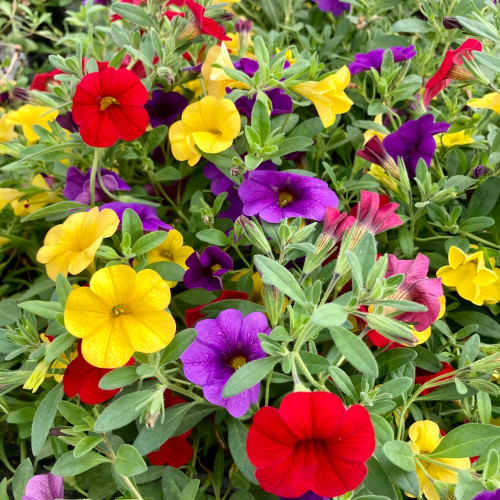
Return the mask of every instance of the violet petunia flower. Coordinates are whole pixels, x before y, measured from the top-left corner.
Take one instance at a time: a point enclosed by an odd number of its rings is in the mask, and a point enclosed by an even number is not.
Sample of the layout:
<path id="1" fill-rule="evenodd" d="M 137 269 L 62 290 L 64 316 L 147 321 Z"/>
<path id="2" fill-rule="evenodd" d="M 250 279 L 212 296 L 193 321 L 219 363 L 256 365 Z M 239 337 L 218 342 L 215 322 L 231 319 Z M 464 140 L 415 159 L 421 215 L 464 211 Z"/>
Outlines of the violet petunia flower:
<path id="1" fill-rule="evenodd" d="M 222 290 L 222 281 L 221 276 L 228 271 L 233 269 L 233 263 L 231 257 L 219 248 L 215 246 L 207 247 L 201 254 L 197 252 L 192 253 L 185 262 L 188 268 L 184 275 L 184 285 L 188 288 L 203 288 L 209 291 Z"/>
<path id="2" fill-rule="evenodd" d="M 380 49 L 375 49 L 367 53 L 360 53 L 356 54 L 353 62 L 348 67 L 351 74 L 352 75 L 367 71 L 373 68 L 380 71 L 384 54 L 389 49 L 393 55 L 394 63 L 399 62 L 413 58 L 416 54 L 415 47 L 412 45 L 408 47 L 401 47 L 397 46 L 386 49 L 378 48 Z"/>
<path id="3" fill-rule="evenodd" d="M 447 122 L 434 122 L 434 118 L 432 114 L 426 114 L 415 120 L 408 121 L 399 127 L 398 130 L 390 134 L 383 139 L 382 143 L 389 154 L 396 162 L 398 157 L 402 157 L 411 180 L 415 177 L 418 160 L 422 158 L 428 167 L 429 166 L 437 146 L 434 138 L 434 134 L 446 132 L 450 126 Z"/>
<path id="4" fill-rule="evenodd" d="M 22 500 L 47 500 L 64 499 L 64 478 L 49 473 L 47 474 L 34 475 L 28 482 Z"/>
<path id="5" fill-rule="evenodd" d="M 89 170 L 85 173 L 81 172 L 78 168 L 72 166 L 68 168 L 66 176 L 66 183 L 62 194 L 69 200 L 86 204 L 90 204 L 90 183 L 91 171 Z M 131 189 L 129 185 L 123 181 L 119 175 L 112 171 L 105 169 L 100 169 L 101 177 L 104 187 L 111 193 L 118 191 L 128 191 Z M 101 187 L 97 179 L 95 180 L 95 202 L 107 201 L 109 198 Z"/>
<path id="6" fill-rule="evenodd" d="M 243 203 L 243 213 L 248 216 L 259 215 L 265 222 L 276 223 L 287 217 L 301 217 L 318 221 L 322 221 L 328 207 L 338 207 L 338 199 L 335 193 L 329 188 L 327 183 L 319 179 L 287 172 L 255 171 L 239 186 L 238 193 Z"/>
<path id="7" fill-rule="evenodd" d="M 142 221 L 143 230 L 151 232 L 159 230 L 170 230 L 174 228 L 159 219 L 155 209 L 151 206 L 143 204 L 135 203 L 111 202 L 102 205 L 99 207 L 101 210 L 107 208 L 112 209 L 118 216 L 121 222 L 124 211 L 128 208 L 134 210 Z"/>
<path id="8" fill-rule="evenodd" d="M 339 17 L 345 12 L 350 12 L 350 3 L 346 2 L 343 2 L 339 0 L 314 0 L 318 3 L 318 8 L 323 12 L 331 12 L 335 17 Z"/>
<path id="9" fill-rule="evenodd" d="M 256 404 L 258 400 L 260 387 L 259 383 L 237 395 L 227 398 L 222 395 L 224 386 L 235 371 L 248 362 L 267 357 L 260 345 L 259 333 L 269 334 L 270 330 L 266 316 L 260 312 L 253 312 L 244 317 L 240 311 L 233 309 L 226 309 L 220 313 L 216 319 L 207 319 L 199 321 L 195 326 L 197 333 L 196 339 L 180 357 L 186 378 L 191 382 L 202 387 L 204 396 L 211 403 L 225 407 L 232 416 L 239 417 L 245 414 L 252 403 Z"/>
<path id="10" fill-rule="evenodd" d="M 329 500 L 329 497 L 322 496 L 318 495 L 312 491 L 308 491 L 299 497 L 291 498 L 280 497 L 281 500 Z"/>
<path id="11" fill-rule="evenodd" d="M 484 491 L 475 496 L 472 500 L 500 500 L 500 489 L 496 489 L 498 490 L 490 491 Z"/>
<path id="12" fill-rule="evenodd" d="M 73 115 L 71 111 L 58 115 L 56 118 L 56 122 L 63 128 L 67 130 L 72 133 L 75 133 L 79 131 L 79 127 L 76 123 L 73 118 Z"/>
<path id="13" fill-rule="evenodd" d="M 148 113 L 151 126 L 155 128 L 161 125 L 170 126 L 178 119 L 188 104 L 187 98 L 176 92 L 168 92 L 166 93 L 158 89 L 153 91 L 151 99 L 147 101 L 144 107 Z"/>

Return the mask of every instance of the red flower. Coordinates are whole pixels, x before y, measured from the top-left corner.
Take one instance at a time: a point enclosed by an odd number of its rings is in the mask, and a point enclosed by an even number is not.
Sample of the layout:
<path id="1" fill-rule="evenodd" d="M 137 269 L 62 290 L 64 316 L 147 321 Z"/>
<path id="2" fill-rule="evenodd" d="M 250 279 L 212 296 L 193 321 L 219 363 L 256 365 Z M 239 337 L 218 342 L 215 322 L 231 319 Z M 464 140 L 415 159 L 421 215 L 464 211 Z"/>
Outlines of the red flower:
<path id="1" fill-rule="evenodd" d="M 48 87 L 49 84 L 57 84 L 59 83 L 54 77 L 59 74 L 63 74 L 62 70 L 56 69 L 52 70 L 52 71 L 35 75 L 35 76 L 30 86 L 29 90 L 36 90 L 46 92 L 49 90 Z"/>
<path id="2" fill-rule="evenodd" d="M 83 141 L 93 147 L 110 147 L 120 138 L 126 141 L 132 141 L 142 135 L 146 129 L 149 120 L 147 111 L 143 107 L 149 97 L 148 92 L 137 75 L 126 69 L 115 69 L 110 67 L 94 73 L 87 74 L 77 86 L 73 101 L 73 117 L 75 122 L 80 125 L 80 131 Z"/>
<path id="3" fill-rule="evenodd" d="M 467 39 L 458 49 L 452 50 L 448 50 L 445 55 L 444 59 L 439 69 L 431 78 L 427 83 L 425 87 L 423 103 L 427 106 L 433 98 L 439 94 L 442 90 L 448 86 L 451 80 L 467 81 L 473 79 L 473 75 L 467 70 L 459 67 L 464 64 L 464 58 L 468 60 L 472 59 L 472 51 L 482 51 L 482 45 L 480 41 L 473 39 Z"/>
<path id="4" fill-rule="evenodd" d="M 120 389 L 108 390 L 99 389 L 99 382 L 103 376 L 113 370 L 98 368 L 90 364 L 82 357 L 80 343 L 78 345 L 78 356 L 73 359 L 64 371 L 63 382 L 64 393 L 69 397 L 74 397 L 78 394 L 82 402 L 88 404 L 98 404 L 110 399 L 120 391 Z M 128 367 L 133 364 L 134 360 L 132 357 L 127 364 Z"/>
<path id="5" fill-rule="evenodd" d="M 168 439 L 157 451 L 149 453 L 148 457 L 152 465 L 162 465 L 166 464 L 172 467 L 178 468 L 188 463 L 191 459 L 193 455 L 193 450 L 192 446 L 187 440 L 191 433 L 191 429 L 186 432 L 178 436 Z M 182 398 L 174 395 L 168 388 L 164 393 L 164 407 L 168 408 L 177 404 L 186 403 L 186 401 Z"/>
<path id="6" fill-rule="evenodd" d="M 416 369 L 415 384 L 423 385 L 425 383 L 437 377 L 454 371 L 454 369 L 449 363 L 445 362 L 441 362 L 442 368 L 438 373 L 432 373 L 419 368 Z M 437 389 L 438 387 L 426 389 L 420 395 L 425 395 Z M 444 380 L 448 379 L 453 378 L 453 376 L 444 378 Z"/>
<path id="7" fill-rule="evenodd" d="M 204 318 L 206 316 L 200 310 L 209 304 L 204 304 L 194 308 L 190 308 L 185 311 L 185 319 L 186 325 L 189 329 L 194 326 L 196 322 Z M 244 300 L 248 300 L 248 294 L 244 292 L 235 291 L 229 290 L 223 290 L 219 297 L 210 302 L 210 304 L 224 300 L 237 299 Z"/>
<path id="8" fill-rule="evenodd" d="M 373 428 L 368 411 L 359 404 L 346 409 L 338 396 L 327 392 L 296 392 L 288 395 L 283 399 L 279 410 L 272 407 L 261 408 L 256 414 L 247 439 L 247 450 L 250 461 L 257 467 L 256 478 L 263 489 L 278 496 L 289 497 L 298 497 L 310 490 L 318 495 L 328 497 L 341 495 L 356 488 L 366 476 L 367 470 L 365 463 L 371 456 L 375 448 L 375 438 Z"/>
<path id="9" fill-rule="evenodd" d="M 184 5 L 186 5 L 193 14 L 195 18 L 194 26 L 190 27 L 189 31 L 195 31 L 194 36 L 190 36 L 186 37 L 186 33 L 180 35 L 181 40 L 185 38 L 190 39 L 199 34 L 204 34 L 209 35 L 221 41 L 228 41 L 232 39 L 225 35 L 225 28 L 217 24 L 217 23 L 214 19 L 204 16 L 205 8 L 192 0 L 184 0 Z"/>

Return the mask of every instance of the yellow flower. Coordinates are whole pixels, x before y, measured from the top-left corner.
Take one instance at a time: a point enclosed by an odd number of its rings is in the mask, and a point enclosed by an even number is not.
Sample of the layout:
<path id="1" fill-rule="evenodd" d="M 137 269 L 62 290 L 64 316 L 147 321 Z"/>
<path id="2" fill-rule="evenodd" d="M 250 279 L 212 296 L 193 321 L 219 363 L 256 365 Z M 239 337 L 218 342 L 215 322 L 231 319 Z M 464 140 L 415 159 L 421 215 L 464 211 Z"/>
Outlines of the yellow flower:
<path id="1" fill-rule="evenodd" d="M 440 136 L 435 136 L 436 143 L 437 147 L 445 146 L 449 148 L 454 146 L 465 145 L 474 143 L 474 139 L 470 136 L 466 134 L 464 130 L 458 132 L 452 133 L 447 133 Z"/>
<path id="2" fill-rule="evenodd" d="M 119 218 L 112 209 L 104 209 L 100 211 L 96 206 L 89 211 L 77 213 L 68 217 L 63 224 L 56 225 L 49 230 L 45 237 L 44 246 L 40 248 L 37 254 L 37 261 L 46 265 L 47 273 L 50 279 L 55 281 L 58 274 L 78 274 L 88 267 L 93 261 L 95 255 L 104 238 L 112 236 L 117 230 L 119 223 Z"/>
<path id="3" fill-rule="evenodd" d="M 247 49 L 253 45 L 251 38 L 251 34 L 247 32 L 246 40 L 241 40 L 239 32 L 235 32 L 231 33 L 225 33 L 231 40 L 224 42 L 228 52 L 238 57 L 243 44 L 245 52 L 241 57 L 252 59 L 256 59 L 256 56 Z"/>
<path id="4" fill-rule="evenodd" d="M 50 188 L 41 174 L 36 174 L 30 185 L 44 190 L 44 191 L 34 195 L 30 198 L 19 201 L 19 199 L 26 195 L 25 193 L 18 191 L 20 195 L 17 199 L 11 201 L 11 205 L 15 215 L 24 217 L 51 203 L 59 202 L 59 198 L 58 194 L 50 190 Z"/>
<path id="5" fill-rule="evenodd" d="M 414 327 L 410 325 L 410 329 L 411 329 L 413 334 L 418 340 L 415 345 L 423 344 L 428 340 L 431 334 L 431 326 L 421 331 L 416 331 Z M 446 310 L 446 299 L 444 295 L 439 297 L 439 301 L 441 305 L 440 311 L 436 319 L 437 320 L 443 317 Z"/>
<path id="6" fill-rule="evenodd" d="M 50 366 L 50 370 L 65 370 L 69 364 L 77 355 L 77 349 L 75 344 L 70 353 L 70 357 L 69 359 L 64 351 Z M 46 378 L 54 377 L 54 380 L 59 384 L 63 379 L 64 373 L 47 373 Z M 44 342 L 51 342 L 49 338 L 44 334 L 40 334 L 40 339 Z"/>
<path id="7" fill-rule="evenodd" d="M 0 119 L 0 143 L 7 142 L 13 140 L 17 135 L 14 129 L 14 125 L 7 123 L 8 114 L 4 114 Z"/>
<path id="8" fill-rule="evenodd" d="M 285 54 L 285 59 L 292 65 L 296 62 L 296 58 L 293 55 L 293 53 L 291 49 L 288 49 Z M 277 54 L 281 52 L 282 51 L 278 48 L 277 47 L 276 52 Z"/>
<path id="9" fill-rule="evenodd" d="M 240 116 L 233 101 L 225 99 L 218 100 L 212 96 L 207 96 L 200 100 L 190 105 L 183 111 L 181 118 L 170 127 L 169 136 L 173 156 L 180 161 L 187 160 L 189 165 L 193 166 L 200 160 L 201 156 L 196 147 L 206 153 L 218 153 L 228 149 L 239 134 L 241 125 Z"/>
<path id="10" fill-rule="evenodd" d="M 31 390 L 34 394 L 40 386 L 44 381 L 47 375 L 48 367 L 43 360 L 37 364 L 37 365 L 29 377 L 26 381 L 23 386 L 24 389 Z"/>
<path id="11" fill-rule="evenodd" d="M 429 462 L 417 458 L 417 475 L 421 493 L 429 500 L 440 500 L 439 494 L 433 484 L 432 480 L 438 480 L 450 484 L 457 484 L 458 478 L 457 472 Z M 425 455 L 430 453 L 435 450 L 441 440 L 439 427 L 436 423 L 429 420 L 415 422 L 409 429 L 409 437 L 411 441 L 410 445 L 414 454 L 419 455 Z M 449 466 L 459 469 L 466 469 L 470 468 L 470 458 L 441 458 L 435 460 Z"/>
<path id="12" fill-rule="evenodd" d="M 10 188 L 0 188 L 0 211 L 7 205 L 15 201 L 20 199 L 24 194 L 16 189 Z"/>
<path id="13" fill-rule="evenodd" d="M 38 125 L 49 131 L 50 129 L 49 122 L 54 120 L 58 115 L 58 111 L 46 106 L 38 106 L 27 104 L 20 107 L 18 110 L 9 112 L 6 118 L 6 123 L 10 125 L 20 125 L 28 143 L 31 144 L 37 141 L 39 137 L 33 129 L 33 125 Z"/>
<path id="14" fill-rule="evenodd" d="M 69 294 L 64 313 L 65 326 L 72 335 L 82 339 L 81 350 L 86 361 L 99 368 L 116 368 L 125 365 L 135 351 L 146 353 L 156 352 L 167 346 L 174 337 L 176 325 L 171 315 L 165 310 L 169 304 L 171 296 L 168 284 L 154 270 L 143 270 L 138 273 L 127 265 L 117 265 L 98 270 L 92 277 L 88 287 L 80 287 Z"/>
<path id="15" fill-rule="evenodd" d="M 485 264 L 483 252 L 479 251 L 472 254 L 466 254 L 459 247 L 452 246 L 449 251 L 448 257 L 450 265 L 441 267 L 437 272 L 436 276 L 442 279 L 443 284 L 456 290 L 459 295 L 477 305 L 490 304 L 496 303 L 500 301 L 500 268 L 493 267 L 495 261 L 491 257 L 490 262 L 492 269 L 488 269 Z"/>
<path id="16" fill-rule="evenodd" d="M 290 89 L 312 101 L 325 128 L 331 126 L 334 122 L 337 114 L 347 113 L 353 104 L 352 100 L 348 98 L 344 91 L 350 80 L 350 73 L 347 66 L 343 66 L 337 73 L 333 74 L 318 82 L 310 81 L 298 84 Z"/>
<path id="17" fill-rule="evenodd" d="M 184 86 L 193 93 L 195 98 L 200 96 L 203 95 L 203 89 L 199 78 L 196 79 L 185 83 Z"/>
<path id="18" fill-rule="evenodd" d="M 165 241 L 160 245 L 152 250 L 148 254 L 148 264 L 167 261 L 175 263 L 187 270 L 186 259 L 195 251 L 189 246 L 183 246 L 183 236 L 178 230 L 170 230 Z M 176 286 L 177 282 L 171 281 L 166 281 L 171 288 Z"/>
<path id="19" fill-rule="evenodd" d="M 364 133 L 364 139 L 365 143 L 370 139 L 375 136 L 377 136 L 381 141 L 388 135 L 377 131 L 373 129 L 367 129 Z M 379 115 L 376 115 L 373 121 L 374 123 L 379 125 L 383 125 L 383 115 L 381 114 L 377 114 Z"/>
<path id="20" fill-rule="evenodd" d="M 256 272 L 251 275 L 252 283 L 252 290 L 248 299 L 253 302 L 258 304 L 263 305 L 262 294 L 264 290 L 264 285 L 261 278 L 259 273 Z M 248 274 L 248 270 L 244 270 L 239 272 L 232 277 L 231 281 L 238 281 L 242 277 Z"/>
<path id="21" fill-rule="evenodd" d="M 383 168 L 375 164 L 371 164 L 369 174 L 377 180 L 391 191 L 395 193 L 399 192 L 398 186 L 396 182 L 392 177 L 387 174 Z"/>
<path id="22" fill-rule="evenodd" d="M 493 92 L 485 95 L 481 98 L 472 99 L 467 102 L 467 105 L 473 108 L 482 108 L 494 110 L 496 113 L 500 114 L 500 96 L 497 92 Z"/>

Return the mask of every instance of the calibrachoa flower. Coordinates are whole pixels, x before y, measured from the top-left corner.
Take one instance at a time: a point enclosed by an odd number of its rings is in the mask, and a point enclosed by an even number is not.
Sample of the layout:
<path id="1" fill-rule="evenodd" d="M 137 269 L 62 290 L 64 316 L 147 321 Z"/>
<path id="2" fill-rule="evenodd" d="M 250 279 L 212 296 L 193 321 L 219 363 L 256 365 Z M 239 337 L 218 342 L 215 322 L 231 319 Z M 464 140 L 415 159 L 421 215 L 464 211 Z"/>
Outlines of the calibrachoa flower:
<path id="1" fill-rule="evenodd" d="M 171 230 L 172 227 L 158 218 L 155 208 L 149 205 L 134 203 L 112 202 L 101 205 L 100 209 L 110 209 L 115 212 L 121 222 L 123 218 L 123 215 L 126 209 L 130 209 L 136 212 L 140 219 L 141 219 L 144 231 Z"/>
<path id="2" fill-rule="evenodd" d="M 152 127 L 157 127 L 160 125 L 170 126 L 177 120 L 188 104 L 187 98 L 176 92 L 163 92 L 163 90 L 153 90 L 151 99 L 147 101 L 144 107 L 148 113 L 150 122 Z"/>
<path id="3" fill-rule="evenodd" d="M 311 491 L 308 491 L 308 492 L 298 497 L 291 498 L 287 497 L 280 497 L 281 500 L 331 500 L 327 497 L 318 495 Z"/>
<path id="4" fill-rule="evenodd" d="M 64 276 L 71 274 L 78 274 L 88 267 L 93 261 L 94 257 L 104 238 L 112 236 L 118 228 L 119 220 L 117 215 L 112 211 L 95 207 L 87 212 L 82 212 L 70 215 L 64 222 L 53 227 L 47 232 L 44 241 L 44 246 L 39 249 L 36 257 L 38 262 L 46 265 L 46 269 L 48 277 L 55 281 L 59 272 Z"/>
<path id="5" fill-rule="evenodd" d="M 50 472 L 47 474 L 41 474 L 33 476 L 28 482 L 22 500 L 49 500 L 64 499 L 64 477 L 55 476 Z"/>
<path id="6" fill-rule="evenodd" d="M 258 215 L 267 222 L 274 223 L 280 222 L 283 218 L 294 217 L 301 217 L 319 221 L 323 220 L 327 207 L 337 207 L 338 199 L 335 193 L 329 188 L 327 183 L 319 179 L 286 172 L 260 171 L 255 171 L 239 186 L 238 193 L 243 203 L 243 213 L 249 216 Z"/>
<path id="7" fill-rule="evenodd" d="M 221 41 L 231 40 L 225 33 L 225 28 L 217 24 L 217 23 L 214 19 L 204 16 L 205 11 L 206 9 L 201 5 L 191 0 L 184 0 L 184 5 L 187 6 L 194 16 L 195 20 L 186 27 L 183 32 L 179 35 L 179 39 L 183 41 L 187 41 L 192 39 L 201 34 L 205 34 L 213 37 Z"/>
<path id="8" fill-rule="evenodd" d="M 415 384 L 422 385 L 432 380 L 437 377 L 450 373 L 454 371 L 453 367 L 447 362 L 441 362 L 442 369 L 437 372 L 433 373 L 422 369 L 417 367 L 415 375 Z M 426 389 L 420 393 L 421 395 L 425 395 L 437 389 L 437 386 Z M 450 376 L 443 379 L 443 380 L 454 377 Z"/>
<path id="9" fill-rule="evenodd" d="M 17 137 L 14 127 L 14 125 L 8 122 L 8 113 L 4 113 L 0 118 L 0 143 L 11 141 Z"/>
<path id="10" fill-rule="evenodd" d="M 116 368 L 125 365 L 135 352 L 154 353 L 167 346 L 174 337 L 176 326 L 173 317 L 165 310 L 170 302 L 170 287 L 154 270 L 143 270 L 138 273 L 127 265 L 116 265 L 98 270 L 92 277 L 88 287 L 81 287 L 70 292 L 65 308 L 64 319 L 66 328 L 74 337 L 82 338 L 81 352 L 87 362 L 99 368 Z"/>
<path id="11" fill-rule="evenodd" d="M 264 490 L 283 497 L 298 497 L 309 491 L 321 496 L 329 497 L 342 495 L 356 488 L 367 474 L 366 462 L 375 450 L 375 436 L 369 414 L 365 408 L 360 405 L 354 405 L 346 409 L 338 396 L 325 392 L 296 392 L 288 395 L 282 401 L 279 410 L 272 407 L 261 408 L 256 414 L 248 434 L 247 449 L 250 461 L 257 467 L 256 477 L 260 485 Z"/>
<path id="12" fill-rule="evenodd" d="M 472 99 L 467 102 L 468 107 L 477 108 L 489 109 L 493 110 L 500 115 L 500 94 L 496 92 L 486 94 L 481 98 Z"/>
<path id="13" fill-rule="evenodd" d="M 452 133 L 447 133 L 442 135 L 437 141 L 438 147 L 442 146 L 446 147 L 450 147 L 470 144 L 474 143 L 474 139 L 470 136 L 466 134 L 464 130 L 458 132 Z"/>
<path id="14" fill-rule="evenodd" d="M 398 167 L 395 160 L 389 154 L 382 143 L 379 136 L 375 135 L 365 142 L 364 149 L 359 150 L 356 154 L 360 157 L 369 161 L 373 164 L 379 166 L 389 174 L 390 178 L 398 180 L 400 179 L 400 175 Z"/>
<path id="15" fill-rule="evenodd" d="M 30 104 L 26 104 L 14 111 L 7 112 L 5 123 L 8 125 L 17 125 L 21 126 L 24 135 L 27 141 L 28 145 L 32 144 L 38 140 L 39 138 L 38 134 L 33 130 L 33 125 L 38 125 L 45 129 L 50 131 L 50 127 L 49 123 L 55 120 L 58 114 L 58 111 L 46 106 L 37 106 Z"/>
<path id="16" fill-rule="evenodd" d="M 30 86 L 29 90 L 36 90 L 46 92 L 50 91 L 48 85 L 50 84 L 54 85 L 59 83 L 54 77 L 57 75 L 64 73 L 59 69 L 55 69 L 49 72 L 36 74 Z"/>
<path id="17" fill-rule="evenodd" d="M 458 478 L 458 472 L 417 458 L 421 467 L 417 466 L 417 475 L 421 493 L 429 500 L 439 500 L 440 497 L 432 481 L 437 480 L 450 484 L 457 484 Z M 424 455 L 430 453 L 436 449 L 442 439 L 439 427 L 435 422 L 428 420 L 425 420 L 416 422 L 410 426 L 409 431 L 410 445 L 415 455 Z M 436 461 L 458 469 L 466 469 L 470 468 L 470 458 L 437 458 Z"/>
<path id="18" fill-rule="evenodd" d="M 485 491 L 477 495 L 472 499 L 475 500 L 500 500 L 500 489 L 498 489 L 494 491 Z"/>
<path id="19" fill-rule="evenodd" d="M 350 228 L 356 222 L 356 218 L 344 212 L 339 212 L 335 207 L 328 207 L 324 216 L 322 232 L 319 240 L 316 245 L 318 252 L 328 244 L 329 244 L 332 249 L 342 238 L 346 230 Z"/>
<path id="20" fill-rule="evenodd" d="M 80 126 L 80 131 L 83 141 L 87 144 L 94 147 L 110 147 L 119 139 L 131 141 L 141 136 L 145 131 L 149 121 L 148 114 L 144 107 L 149 97 L 148 92 L 136 74 L 126 69 L 116 69 L 109 67 L 96 72 L 85 75 L 77 86 L 73 100 L 72 112 L 74 121 Z"/>
<path id="21" fill-rule="evenodd" d="M 216 319 L 205 319 L 198 322 L 195 327 L 197 334 L 196 339 L 181 356 L 185 375 L 188 380 L 202 387 L 204 396 L 208 401 L 216 405 L 225 407 L 232 416 L 239 417 L 247 412 L 251 403 L 255 404 L 258 400 L 260 383 L 237 395 L 227 398 L 222 397 L 222 392 L 225 385 L 234 372 L 248 362 L 266 357 L 265 353 L 261 347 L 258 333 L 268 334 L 270 330 L 266 316 L 259 312 L 250 313 L 244 317 L 240 311 L 233 309 L 226 309 L 220 313 Z"/>
<path id="22" fill-rule="evenodd" d="M 345 12 L 349 12 L 350 8 L 350 3 L 339 1 L 341 0 L 313 0 L 318 3 L 318 8 L 323 12 L 331 12 L 334 16 L 339 17 Z"/>
<path id="23" fill-rule="evenodd" d="M 186 259 L 186 264 L 188 268 L 184 276 L 184 285 L 188 288 L 203 288 L 210 291 L 222 290 L 222 281 L 221 276 L 233 268 L 233 263 L 231 257 L 219 248 L 215 246 L 207 247 L 200 255 L 197 251 L 193 253 Z"/>
<path id="24" fill-rule="evenodd" d="M 360 53 L 356 54 L 353 62 L 348 67 L 351 74 L 352 75 L 367 71 L 373 68 L 380 71 L 384 54 L 389 49 L 393 55 L 393 59 L 395 63 L 413 58 L 416 54 L 414 45 L 407 47 L 400 47 L 396 46 L 388 49 L 376 49 L 366 53 Z"/>
<path id="25" fill-rule="evenodd" d="M 234 103 L 227 99 L 218 100 L 212 96 L 207 96 L 188 106 L 182 114 L 181 120 L 174 123 L 169 130 L 169 137 L 173 156 L 180 161 L 187 161 L 190 166 L 194 165 L 202 158 L 196 146 L 203 152 L 212 154 L 221 152 L 229 148 L 240 131 L 240 117 Z"/>
<path id="26" fill-rule="evenodd" d="M 301 83 L 290 88 L 295 92 L 310 100 L 314 105 L 325 128 L 330 126 L 334 123 L 337 114 L 347 113 L 353 104 L 352 100 L 348 98 L 344 91 L 350 80 L 350 73 L 347 66 L 343 66 L 339 71 L 329 76 L 318 82 L 310 81 Z"/>

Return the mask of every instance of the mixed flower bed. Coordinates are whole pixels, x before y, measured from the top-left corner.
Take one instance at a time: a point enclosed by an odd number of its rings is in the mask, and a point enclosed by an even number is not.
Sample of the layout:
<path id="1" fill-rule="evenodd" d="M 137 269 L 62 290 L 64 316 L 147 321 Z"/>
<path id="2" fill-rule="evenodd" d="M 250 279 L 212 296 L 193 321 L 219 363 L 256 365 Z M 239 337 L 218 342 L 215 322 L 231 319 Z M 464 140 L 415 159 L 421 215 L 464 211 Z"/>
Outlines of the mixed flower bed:
<path id="1" fill-rule="evenodd" d="M 49 500 L 66 498 L 160 500 L 344 499 L 371 500 L 412 498 L 472 500 L 500 499 L 500 134 L 499 130 L 500 8 L 490 0 L 397 1 L 279 0 L 47 0 L 0 2 L 1 56 L 0 176 L 0 499 Z"/>

